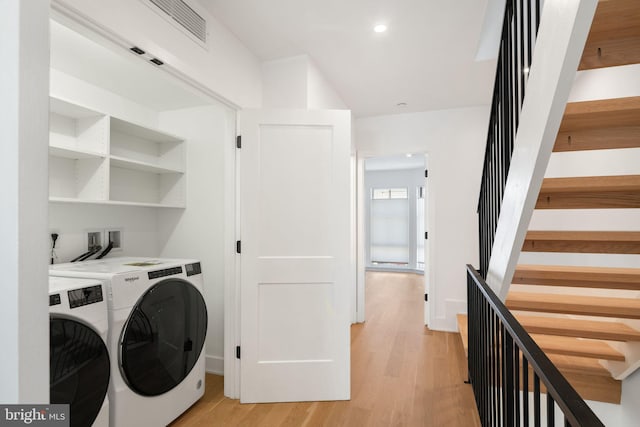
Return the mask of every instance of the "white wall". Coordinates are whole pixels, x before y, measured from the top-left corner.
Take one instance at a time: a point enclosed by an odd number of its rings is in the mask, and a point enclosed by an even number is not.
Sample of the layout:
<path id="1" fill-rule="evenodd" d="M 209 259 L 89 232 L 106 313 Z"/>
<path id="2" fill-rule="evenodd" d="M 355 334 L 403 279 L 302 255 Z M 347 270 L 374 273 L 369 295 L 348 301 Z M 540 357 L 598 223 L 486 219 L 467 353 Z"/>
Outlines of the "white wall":
<path id="1" fill-rule="evenodd" d="M 354 126 L 359 157 L 378 156 L 410 152 L 426 152 L 429 157 L 428 226 L 429 238 L 427 242 L 430 271 L 427 279 L 431 281 L 430 299 L 432 303 L 430 328 L 440 330 L 457 331 L 455 314 L 466 311 L 466 278 L 465 265 L 469 263 L 478 266 L 478 238 L 477 205 L 488 122 L 488 106 L 466 108 L 356 119 Z"/>
<path id="2" fill-rule="evenodd" d="M 0 302 L 0 398 L 0 403 L 49 403 L 49 391 L 47 279 L 47 200 L 48 80 L 48 19 L 49 5 L 47 1 L 34 1 L 3 0 L 0 18 L 0 55 L 3 59 L 0 76 L 0 179 L 2 183 L 0 193 L 2 203 L 0 207 L 0 267 L 3 273 Z"/>
<path id="3" fill-rule="evenodd" d="M 60 71 L 51 68 L 50 73 L 50 92 L 51 96 L 58 98 L 116 117 L 122 118 L 149 127 L 157 127 L 158 120 L 156 111 L 118 95 Z"/>
<path id="4" fill-rule="evenodd" d="M 261 106 L 261 88 L 260 65 L 258 59 L 225 27 L 193 1 L 187 1 L 197 12 L 207 20 L 209 36 L 207 49 L 201 46 L 142 1 L 136 0 L 54 0 L 54 4 L 78 13 L 89 23 L 94 23 L 107 29 L 114 34 L 152 54 L 217 94 L 243 108 L 256 107 Z"/>
<path id="5" fill-rule="evenodd" d="M 261 66 L 263 83 L 262 92 L 263 108 L 298 108 L 303 109 L 307 108 L 307 81 L 308 59 L 306 55 L 299 56 L 264 62 Z"/>
<path id="6" fill-rule="evenodd" d="M 49 203 L 49 231 L 59 233 L 55 251 L 57 255 L 55 263 L 68 262 L 83 253 L 87 252 L 87 231 L 102 231 L 108 228 L 117 228 L 121 230 L 122 234 L 121 250 L 112 250 L 107 257 L 133 256 L 148 257 L 159 257 L 157 210 L 152 208 L 121 206 L 92 205 L 57 203 Z"/>
<path id="7" fill-rule="evenodd" d="M 307 54 L 264 62 L 261 67 L 263 83 L 262 90 L 263 108 L 321 109 L 349 109 Z"/>
<path id="8" fill-rule="evenodd" d="M 204 280 L 205 294 L 208 310 L 208 326 L 206 346 L 206 371 L 223 374 L 224 346 L 224 310 L 225 254 L 225 227 L 233 227 L 225 222 L 225 169 L 234 166 L 224 162 L 225 144 L 232 146 L 235 129 L 235 112 L 221 105 L 192 108 L 160 113 L 160 122 L 162 129 L 187 137 L 187 193 L 185 210 L 163 210 L 158 212 L 158 234 L 161 257 L 170 257 L 193 258 L 201 260 Z"/>
<path id="9" fill-rule="evenodd" d="M 323 75 L 314 62 L 309 59 L 309 62 L 307 72 L 307 108 L 312 109 L 349 109 L 340 96 Z"/>

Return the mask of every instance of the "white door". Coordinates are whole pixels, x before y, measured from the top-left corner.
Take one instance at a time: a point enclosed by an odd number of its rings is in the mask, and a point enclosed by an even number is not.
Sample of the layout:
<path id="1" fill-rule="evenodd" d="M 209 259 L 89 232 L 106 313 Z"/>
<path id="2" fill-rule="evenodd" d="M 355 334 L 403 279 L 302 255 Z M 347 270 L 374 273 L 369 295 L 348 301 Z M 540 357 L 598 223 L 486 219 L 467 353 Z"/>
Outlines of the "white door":
<path id="1" fill-rule="evenodd" d="M 350 113 L 346 111 L 322 111 L 290 110 L 272 111 L 242 111 L 240 118 L 242 145 L 240 150 L 241 316 L 241 370 L 240 399 L 241 403 L 331 400 L 350 399 L 350 303 L 349 299 L 350 261 Z"/>

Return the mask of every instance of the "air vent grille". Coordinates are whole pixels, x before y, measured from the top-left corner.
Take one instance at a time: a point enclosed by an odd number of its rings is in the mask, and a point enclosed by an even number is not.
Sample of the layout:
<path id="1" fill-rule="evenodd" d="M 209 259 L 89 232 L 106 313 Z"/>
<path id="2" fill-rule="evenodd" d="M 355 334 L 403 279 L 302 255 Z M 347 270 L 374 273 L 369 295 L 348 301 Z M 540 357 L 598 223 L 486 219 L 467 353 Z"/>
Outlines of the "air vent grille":
<path id="1" fill-rule="evenodd" d="M 154 4 L 202 42 L 206 42 L 206 21 L 187 4 L 182 0 L 148 0 Z"/>

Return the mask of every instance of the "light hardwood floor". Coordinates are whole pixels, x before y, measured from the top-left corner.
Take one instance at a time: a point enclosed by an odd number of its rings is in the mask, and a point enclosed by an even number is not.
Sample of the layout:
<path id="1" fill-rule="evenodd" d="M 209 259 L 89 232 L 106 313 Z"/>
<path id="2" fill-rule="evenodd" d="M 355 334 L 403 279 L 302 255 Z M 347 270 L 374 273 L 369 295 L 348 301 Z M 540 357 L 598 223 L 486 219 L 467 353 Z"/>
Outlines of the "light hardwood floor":
<path id="1" fill-rule="evenodd" d="M 423 294 L 422 277 L 410 274 L 367 272 L 366 323 L 351 326 L 352 353 L 351 388 L 351 401 L 265 404 L 242 404 L 223 396 L 223 377 L 207 375 L 205 396 L 175 422 L 171 426 L 465 426 L 480 426 L 471 387 L 466 384 L 466 362 L 459 334 L 430 331 L 423 325 Z"/>

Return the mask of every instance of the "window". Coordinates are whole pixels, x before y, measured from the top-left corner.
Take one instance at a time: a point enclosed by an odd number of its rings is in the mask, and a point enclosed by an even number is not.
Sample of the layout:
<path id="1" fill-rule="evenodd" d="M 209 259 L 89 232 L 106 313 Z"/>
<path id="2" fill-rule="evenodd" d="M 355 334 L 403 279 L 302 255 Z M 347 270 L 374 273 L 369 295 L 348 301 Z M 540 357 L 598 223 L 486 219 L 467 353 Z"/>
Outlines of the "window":
<path id="1" fill-rule="evenodd" d="M 372 200 L 395 199 L 408 199 L 408 193 L 407 188 L 393 188 L 389 189 L 372 189 Z"/>
<path id="2" fill-rule="evenodd" d="M 385 264 L 406 267 L 409 263 L 409 204 L 407 188 L 377 188 L 372 190 L 371 197 L 370 222 L 370 258 L 373 265 Z"/>
<path id="3" fill-rule="evenodd" d="M 416 189 L 416 230 L 417 234 L 416 239 L 416 269 L 424 271 L 425 264 L 425 190 L 425 186 L 421 186 Z"/>

